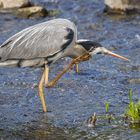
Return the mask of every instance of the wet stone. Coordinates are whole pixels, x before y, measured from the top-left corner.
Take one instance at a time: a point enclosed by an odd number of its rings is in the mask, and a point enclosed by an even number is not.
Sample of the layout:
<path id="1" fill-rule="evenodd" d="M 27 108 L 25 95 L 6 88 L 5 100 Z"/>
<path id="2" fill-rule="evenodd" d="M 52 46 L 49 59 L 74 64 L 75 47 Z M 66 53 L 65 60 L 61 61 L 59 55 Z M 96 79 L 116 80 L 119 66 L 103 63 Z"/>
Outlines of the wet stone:
<path id="1" fill-rule="evenodd" d="M 15 11 L 14 12 L 14 13 L 17 17 L 28 18 L 42 17 L 46 17 L 44 16 L 48 15 L 48 11 L 44 8 L 40 6 L 30 6 L 32 7 L 21 8 Z"/>
<path id="2" fill-rule="evenodd" d="M 136 13 L 140 13 L 140 4 L 139 0 L 105 0 L 105 4 L 106 6 L 104 10 L 104 12 L 106 12 L 112 14 L 127 14 Z"/>
<path id="3" fill-rule="evenodd" d="M 0 8 L 5 8 L 3 9 L 8 8 L 16 8 L 27 7 L 31 5 L 32 4 L 28 1 L 30 0 L 0 0 Z"/>
<path id="4" fill-rule="evenodd" d="M 35 18 L 48 16 L 48 10 L 41 6 L 38 6 L 32 3 L 31 3 L 27 0 L 18 0 L 13 2 L 12 0 L 0 0 L 0 13 L 9 14 L 11 14 L 19 18 Z M 49 15 L 52 16 L 56 15 L 59 12 L 55 11 L 53 11 L 53 10 L 49 12 Z"/>

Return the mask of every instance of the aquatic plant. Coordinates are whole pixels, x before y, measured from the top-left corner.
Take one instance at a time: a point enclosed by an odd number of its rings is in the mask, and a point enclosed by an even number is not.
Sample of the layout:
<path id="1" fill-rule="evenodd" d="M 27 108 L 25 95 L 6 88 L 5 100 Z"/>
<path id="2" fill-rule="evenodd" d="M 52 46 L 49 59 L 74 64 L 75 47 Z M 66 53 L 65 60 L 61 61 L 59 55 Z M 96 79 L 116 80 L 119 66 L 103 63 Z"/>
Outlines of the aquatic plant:
<path id="1" fill-rule="evenodd" d="M 106 118 L 108 121 L 108 123 L 111 123 L 111 119 L 112 120 L 116 119 L 114 118 L 112 113 L 109 112 L 109 102 L 106 102 L 105 105 L 106 117 Z"/>
<path id="2" fill-rule="evenodd" d="M 133 122 L 131 123 L 139 123 L 140 125 L 140 101 L 139 99 L 137 103 L 136 103 L 132 101 L 132 90 L 129 90 L 129 103 L 125 111 L 125 115 Z"/>
<path id="3" fill-rule="evenodd" d="M 109 111 L 109 103 L 107 102 L 105 104 L 105 108 L 107 114 Z"/>
<path id="4" fill-rule="evenodd" d="M 132 94 L 133 96 L 132 91 L 130 88 L 129 93 L 129 102 L 132 102 Z"/>
<path id="5" fill-rule="evenodd" d="M 95 127 L 97 119 L 96 113 L 94 111 L 94 114 L 88 118 L 87 123 L 89 128 L 90 127 Z"/>

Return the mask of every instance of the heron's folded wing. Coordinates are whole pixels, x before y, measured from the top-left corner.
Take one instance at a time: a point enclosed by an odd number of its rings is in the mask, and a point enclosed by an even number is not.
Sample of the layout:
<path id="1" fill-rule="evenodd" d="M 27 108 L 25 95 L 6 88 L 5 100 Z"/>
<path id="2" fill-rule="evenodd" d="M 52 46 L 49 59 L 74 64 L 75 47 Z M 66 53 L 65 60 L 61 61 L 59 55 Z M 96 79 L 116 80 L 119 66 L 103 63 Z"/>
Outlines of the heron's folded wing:
<path id="1" fill-rule="evenodd" d="M 65 21 L 64 23 L 54 21 L 56 22 L 43 22 L 45 23 L 35 25 L 21 31 L 10 38 L 0 46 L 0 56 L 2 60 L 13 59 L 30 59 L 44 57 L 48 57 L 66 48 L 71 44 L 75 42 L 76 38 L 76 30 L 75 25 L 71 22 Z"/>

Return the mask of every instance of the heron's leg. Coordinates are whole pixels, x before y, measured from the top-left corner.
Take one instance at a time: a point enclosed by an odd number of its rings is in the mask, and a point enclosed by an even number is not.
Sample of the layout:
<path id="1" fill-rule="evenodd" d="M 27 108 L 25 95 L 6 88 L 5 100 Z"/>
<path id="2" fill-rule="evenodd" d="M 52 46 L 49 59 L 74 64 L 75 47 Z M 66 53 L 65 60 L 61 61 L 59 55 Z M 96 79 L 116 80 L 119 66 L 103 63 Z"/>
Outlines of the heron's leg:
<path id="1" fill-rule="evenodd" d="M 75 68 L 77 74 L 79 71 L 78 67 L 78 63 L 75 63 Z"/>
<path id="2" fill-rule="evenodd" d="M 84 61 L 82 60 L 85 59 L 83 60 L 88 59 L 86 58 L 90 56 L 87 54 L 83 54 L 85 55 L 82 55 L 72 60 L 70 64 L 69 63 L 68 67 L 64 68 L 62 72 L 61 73 L 56 76 L 58 77 L 55 77 L 52 81 L 47 84 L 47 87 L 53 87 L 56 83 L 62 76 L 64 74 L 71 68 L 72 68 L 73 65 L 77 63 L 77 65 L 80 61 Z"/>
<path id="3" fill-rule="evenodd" d="M 46 64 L 45 66 L 45 71 L 44 69 L 45 77 L 45 86 L 47 86 L 48 82 L 48 80 L 49 68 Z"/>
<path id="4" fill-rule="evenodd" d="M 64 74 L 71 68 L 72 68 L 72 67 L 75 63 L 75 59 L 73 59 L 69 65 L 67 66 L 69 67 L 64 68 L 62 72 L 59 74 L 51 81 L 47 84 L 47 88 L 48 86 L 49 88 L 54 86 L 56 83 L 62 76 Z"/>
<path id="5" fill-rule="evenodd" d="M 47 110 L 47 108 L 45 103 L 44 94 L 43 86 L 45 77 L 45 69 L 44 71 L 38 85 L 38 91 L 41 101 L 43 109 L 44 112 L 48 111 Z"/>

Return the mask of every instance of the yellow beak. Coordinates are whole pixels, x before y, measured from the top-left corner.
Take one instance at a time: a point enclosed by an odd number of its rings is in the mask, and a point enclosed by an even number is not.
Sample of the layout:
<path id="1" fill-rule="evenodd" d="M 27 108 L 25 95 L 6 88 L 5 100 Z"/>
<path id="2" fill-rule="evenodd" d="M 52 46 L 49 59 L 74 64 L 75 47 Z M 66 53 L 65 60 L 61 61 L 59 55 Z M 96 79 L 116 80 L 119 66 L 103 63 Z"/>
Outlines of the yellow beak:
<path id="1" fill-rule="evenodd" d="M 124 57 L 119 55 L 107 50 L 105 53 L 105 54 L 110 55 L 114 57 L 122 59 L 127 61 L 131 61 L 130 60 Z"/>

